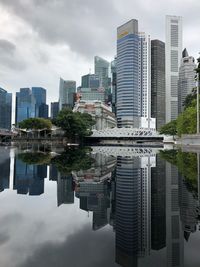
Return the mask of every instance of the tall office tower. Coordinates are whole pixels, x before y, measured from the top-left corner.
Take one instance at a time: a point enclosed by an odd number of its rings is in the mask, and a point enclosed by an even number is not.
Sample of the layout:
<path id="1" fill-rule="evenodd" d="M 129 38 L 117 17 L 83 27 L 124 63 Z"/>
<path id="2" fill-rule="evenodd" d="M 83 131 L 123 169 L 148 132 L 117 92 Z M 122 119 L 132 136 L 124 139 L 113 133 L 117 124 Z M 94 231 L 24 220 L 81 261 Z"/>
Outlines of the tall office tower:
<path id="1" fill-rule="evenodd" d="M 165 165 L 165 161 L 157 155 L 156 156 L 156 168 L 152 168 L 151 173 L 151 248 L 154 250 L 159 250 L 165 247 L 166 245 L 166 184 Z"/>
<path id="2" fill-rule="evenodd" d="M 139 33 L 139 61 L 140 65 L 139 78 L 139 85 L 141 93 L 141 116 L 143 117 L 150 118 L 151 116 L 151 47 L 150 36 L 144 33 Z"/>
<path id="3" fill-rule="evenodd" d="M 40 195 L 44 193 L 44 180 L 47 176 L 47 166 L 43 165 L 33 165 L 27 164 L 20 159 L 19 158 L 15 158 L 14 178 L 14 182 L 13 189 L 17 190 L 17 194 L 25 194 L 29 193 L 29 195 Z"/>
<path id="4" fill-rule="evenodd" d="M 62 176 L 59 172 L 57 182 L 57 205 L 59 206 L 63 204 L 70 204 L 74 203 L 74 190 L 73 179 L 72 175 L 64 176 Z"/>
<path id="5" fill-rule="evenodd" d="M 0 147 L 0 180 L 0 192 L 4 191 L 4 190 L 9 188 L 10 178 L 10 150 L 8 149 L 3 148 L 5 147 Z"/>
<path id="6" fill-rule="evenodd" d="M 12 95 L 11 93 L 7 93 L 7 91 L 2 88 L 0 88 L 0 128 L 5 129 L 11 129 L 11 125 L 12 109 Z"/>
<path id="7" fill-rule="evenodd" d="M 112 111 L 115 115 L 116 114 L 116 110 L 117 96 L 117 58 L 115 58 L 111 63 L 111 71 L 112 79 L 111 77 L 112 82 L 111 80 L 112 94 Z"/>
<path id="8" fill-rule="evenodd" d="M 196 87 L 195 78 L 195 74 L 196 74 L 195 70 L 196 66 L 195 61 L 193 57 L 188 55 L 186 48 L 185 48 L 182 53 L 182 56 L 181 65 L 179 69 L 178 89 L 178 111 L 179 115 L 184 110 L 184 106 L 183 106 L 186 96 L 192 92 L 192 89 Z"/>
<path id="9" fill-rule="evenodd" d="M 51 105 L 51 118 L 54 119 L 57 117 L 59 110 L 59 102 L 52 102 Z"/>
<path id="10" fill-rule="evenodd" d="M 99 76 L 100 83 L 100 87 L 104 88 L 105 90 L 109 88 L 110 86 L 109 71 L 110 63 L 104 59 L 98 56 L 95 56 L 94 59 L 95 74 Z"/>
<path id="11" fill-rule="evenodd" d="M 156 129 L 159 130 L 165 123 L 165 43 L 159 40 L 152 40 L 151 43 L 151 116 L 152 118 L 156 118 Z"/>
<path id="12" fill-rule="evenodd" d="M 36 116 L 36 101 L 34 96 L 29 88 L 22 88 L 19 90 L 21 91 L 16 93 L 16 114 L 15 123 L 17 124 L 25 119 L 31 118 L 35 118 Z"/>
<path id="13" fill-rule="evenodd" d="M 44 118 L 48 118 L 48 105 L 46 103 L 46 89 L 45 89 L 41 87 L 32 87 L 32 93 L 35 98 L 36 102 L 36 117 Z"/>
<path id="14" fill-rule="evenodd" d="M 179 198 L 180 195 L 179 192 L 178 169 L 170 163 L 166 162 L 166 236 L 167 258 L 167 262 L 169 267 L 174 267 L 183 266 L 184 256 L 184 247 L 183 232 L 180 215 Z"/>
<path id="15" fill-rule="evenodd" d="M 74 101 L 76 90 L 76 82 L 74 81 L 68 80 L 64 80 L 61 78 L 60 78 L 59 95 L 59 110 L 62 110 L 64 108 L 70 108 L 72 109 L 74 105 Z"/>
<path id="16" fill-rule="evenodd" d="M 176 119 L 178 115 L 178 81 L 179 67 L 181 62 L 182 48 L 182 17 L 176 16 L 166 16 L 166 42 L 165 46 L 166 66 L 166 77 L 166 123 L 170 122 L 172 120 Z"/>
<path id="17" fill-rule="evenodd" d="M 144 257 L 150 253 L 151 246 L 150 242 L 151 234 L 150 217 L 151 219 L 151 166 L 153 166 L 153 158 L 148 156 L 143 158 L 119 157 L 117 158 L 116 179 L 116 243 L 116 262 L 123 266 L 137 266 L 138 257 Z"/>
<path id="18" fill-rule="evenodd" d="M 121 26 L 117 30 L 117 121 L 119 127 L 127 126 L 132 127 L 137 127 L 139 123 L 137 118 L 141 116 L 141 97 L 139 87 L 139 47 L 138 24 L 138 20 L 131 20 Z"/>
<path id="19" fill-rule="evenodd" d="M 84 88 L 90 88 L 91 90 L 95 90 L 99 88 L 100 87 L 100 83 L 99 76 L 95 74 L 88 74 L 81 77 L 82 82 L 81 80 L 81 87 Z"/>

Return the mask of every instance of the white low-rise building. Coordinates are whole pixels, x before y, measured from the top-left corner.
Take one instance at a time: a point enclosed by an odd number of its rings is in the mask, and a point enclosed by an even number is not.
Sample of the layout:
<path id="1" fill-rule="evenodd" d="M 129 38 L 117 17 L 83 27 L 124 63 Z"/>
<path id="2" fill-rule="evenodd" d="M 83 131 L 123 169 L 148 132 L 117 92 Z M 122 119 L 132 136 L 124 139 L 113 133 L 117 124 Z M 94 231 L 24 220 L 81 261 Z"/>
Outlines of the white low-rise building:
<path id="1" fill-rule="evenodd" d="M 116 127 L 116 119 L 114 113 L 112 113 L 111 109 L 112 108 L 104 104 L 100 101 L 87 101 L 81 100 L 78 102 L 76 102 L 73 111 L 76 112 L 87 113 L 91 115 L 96 122 L 95 127 L 94 125 L 93 129 L 98 130 L 102 130 L 108 128 L 112 128 Z"/>

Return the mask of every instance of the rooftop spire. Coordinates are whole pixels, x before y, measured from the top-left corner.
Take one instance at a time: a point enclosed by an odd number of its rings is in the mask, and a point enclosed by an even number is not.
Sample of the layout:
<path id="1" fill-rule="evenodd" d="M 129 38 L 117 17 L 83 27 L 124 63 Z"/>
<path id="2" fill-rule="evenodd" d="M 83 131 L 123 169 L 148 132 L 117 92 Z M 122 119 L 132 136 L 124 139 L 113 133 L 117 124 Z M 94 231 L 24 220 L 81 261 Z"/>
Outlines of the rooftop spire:
<path id="1" fill-rule="evenodd" d="M 188 57 L 189 55 L 186 48 L 185 48 L 182 53 L 182 58 Z"/>

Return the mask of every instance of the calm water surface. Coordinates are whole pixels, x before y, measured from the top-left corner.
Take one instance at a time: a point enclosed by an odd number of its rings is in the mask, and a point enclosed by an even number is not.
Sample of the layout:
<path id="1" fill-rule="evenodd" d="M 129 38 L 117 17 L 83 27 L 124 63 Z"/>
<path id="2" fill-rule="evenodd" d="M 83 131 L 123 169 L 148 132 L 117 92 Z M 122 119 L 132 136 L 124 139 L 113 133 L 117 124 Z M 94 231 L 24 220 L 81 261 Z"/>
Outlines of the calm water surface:
<path id="1" fill-rule="evenodd" d="M 161 267 L 175 266 L 200 267 L 200 230 L 199 171 L 200 161 L 197 153 L 184 153 L 180 151 L 170 150 L 161 151 L 151 148 L 95 147 L 85 150 L 69 150 L 64 152 L 60 149 L 36 148 L 21 149 L 0 147 L 0 267 L 65 267 L 112 267 L 116 266 L 131 267 Z"/>

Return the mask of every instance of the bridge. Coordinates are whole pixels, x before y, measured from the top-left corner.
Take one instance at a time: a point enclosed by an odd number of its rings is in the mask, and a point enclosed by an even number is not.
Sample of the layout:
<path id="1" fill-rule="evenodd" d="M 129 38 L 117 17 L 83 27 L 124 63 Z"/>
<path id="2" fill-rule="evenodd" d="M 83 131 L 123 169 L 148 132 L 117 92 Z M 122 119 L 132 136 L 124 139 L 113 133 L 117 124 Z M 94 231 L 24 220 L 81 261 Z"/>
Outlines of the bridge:
<path id="1" fill-rule="evenodd" d="M 140 129 L 134 128 L 106 128 L 108 129 L 98 130 L 93 130 L 93 131 L 92 135 L 87 139 L 91 142 L 95 142 L 103 144 L 130 144 L 146 142 L 163 142 L 164 136 L 159 134 L 155 129 L 139 128 Z"/>

